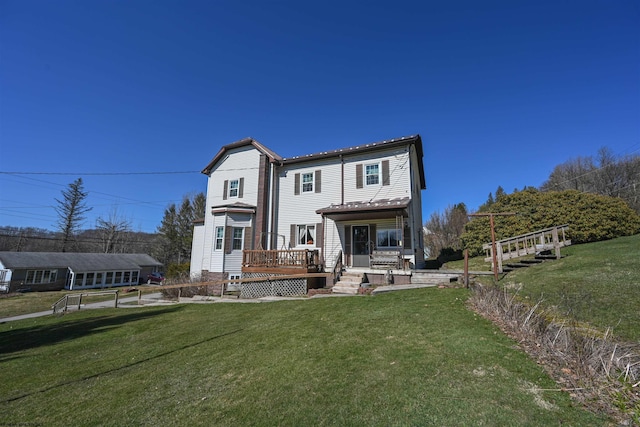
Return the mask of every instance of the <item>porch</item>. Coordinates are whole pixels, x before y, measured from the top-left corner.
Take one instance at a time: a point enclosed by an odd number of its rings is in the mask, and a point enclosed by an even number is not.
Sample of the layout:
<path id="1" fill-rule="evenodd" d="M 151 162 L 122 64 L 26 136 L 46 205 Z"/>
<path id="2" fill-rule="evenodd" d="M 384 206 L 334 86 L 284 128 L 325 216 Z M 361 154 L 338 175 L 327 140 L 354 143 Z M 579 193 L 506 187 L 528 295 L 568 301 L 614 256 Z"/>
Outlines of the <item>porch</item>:
<path id="1" fill-rule="evenodd" d="M 322 267 L 318 250 L 302 249 L 304 250 L 243 250 L 242 273 L 267 273 L 290 274 L 315 273 L 323 270 Z"/>

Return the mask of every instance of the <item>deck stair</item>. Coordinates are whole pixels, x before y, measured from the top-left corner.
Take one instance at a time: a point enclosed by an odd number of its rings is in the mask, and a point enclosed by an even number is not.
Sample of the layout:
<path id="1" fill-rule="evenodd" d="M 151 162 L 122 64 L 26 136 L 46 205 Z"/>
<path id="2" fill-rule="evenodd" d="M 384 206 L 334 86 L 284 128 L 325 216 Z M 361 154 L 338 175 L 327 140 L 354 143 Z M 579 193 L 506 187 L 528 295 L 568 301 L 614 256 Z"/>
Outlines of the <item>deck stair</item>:
<path id="1" fill-rule="evenodd" d="M 365 278 L 365 274 L 360 272 L 348 271 L 341 274 L 340 279 L 332 288 L 332 293 L 341 294 L 358 294 L 359 289 Z"/>
<path id="2" fill-rule="evenodd" d="M 568 229 L 568 225 L 563 225 L 535 231 L 530 233 L 496 241 L 496 252 L 497 268 L 498 272 L 510 271 L 514 268 L 524 267 L 525 261 L 503 266 L 503 261 L 514 259 L 531 255 L 535 255 L 537 260 L 550 259 L 560 259 L 560 248 L 571 245 L 571 240 L 566 237 L 566 232 Z M 483 244 L 483 248 L 486 252 L 485 262 L 493 262 L 493 247 L 492 243 Z"/>

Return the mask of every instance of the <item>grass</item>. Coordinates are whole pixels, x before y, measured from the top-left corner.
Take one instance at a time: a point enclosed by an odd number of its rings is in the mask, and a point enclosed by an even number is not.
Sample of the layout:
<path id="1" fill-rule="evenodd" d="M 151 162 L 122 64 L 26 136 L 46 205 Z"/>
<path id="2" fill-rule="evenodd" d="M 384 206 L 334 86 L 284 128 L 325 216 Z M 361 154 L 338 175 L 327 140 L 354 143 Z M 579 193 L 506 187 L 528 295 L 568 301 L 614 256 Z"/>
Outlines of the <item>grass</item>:
<path id="1" fill-rule="evenodd" d="M 254 304 L 217 304 L 79 311 L 64 315 L 0 324 L 0 397 L 4 424 L 68 425 L 71 418 L 76 425 L 477 425 L 505 426 L 570 425 L 581 426 L 602 425 L 608 421 L 574 406 L 566 393 L 557 391 L 557 385 L 509 339 L 491 323 L 466 309 L 467 290 L 434 288 L 368 296 Z"/>
<path id="2" fill-rule="evenodd" d="M 595 243 L 571 246 L 562 249 L 563 259 L 515 271 L 508 274 L 501 282 L 513 285 L 522 284 L 519 294 L 523 297 L 535 301 L 542 299 L 545 306 L 553 309 L 562 315 L 604 329 L 611 327 L 616 336 L 629 341 L 640 341 L 640 261 L 640 234 Z"/>
<path id="3" fill-rule="evenodd" d="M 108 288 L 106 289 L 88 289 L 75 291 L 63 290 L 59 291 L 41 292 L 14 293 L 6 295 L 0 295 L 0 318 L 16 316 L 31 313 L 51 310 L 51 305 L 67 294 L 89 293 L 87 294 L 102 292 L 108 290 L 119 290 L 120 297 L 129 296 L 124 292 L 126 288 Z M 94 297 L 88 296 L 83 298 L 83 303 L 90 303 L 108 300 L 112 300 L 114 296 L 96 296 Z"/>
<path id="4" fill-rule="evenodd" d="M 560 250 L 564 258 L 509 272 L 499 283 L 517 289 L 520 296 L 531 301 L 543 300 L 543 305 L 561 315 L 594 326 L 603 330 L 610 327 L 619 338 L 631 341 L 640 341 L 640 262 L 640 234 L 594 243 L 570 246 Z M 462 261 L 447 263 L 447 268 L 462 268 Z M 477 266 L 483 257 L 471 258 L 470 263 Z M 484 263 L 489 269 L 491 263 Z"/>

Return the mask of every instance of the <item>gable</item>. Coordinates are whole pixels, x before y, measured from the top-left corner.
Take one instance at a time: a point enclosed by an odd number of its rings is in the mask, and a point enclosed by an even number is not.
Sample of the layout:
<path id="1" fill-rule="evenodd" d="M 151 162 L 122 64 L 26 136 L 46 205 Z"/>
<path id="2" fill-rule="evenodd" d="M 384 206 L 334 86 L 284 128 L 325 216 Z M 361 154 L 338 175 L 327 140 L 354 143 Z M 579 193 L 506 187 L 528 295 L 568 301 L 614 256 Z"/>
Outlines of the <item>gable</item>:
<path id="1" fill-rule="evenodd" d="M 271 162 L 281 162 L 282 158 L 277 154 L 252 138 L 249 137 L 223 146 L 219 151 L 201 172 L 206 175 L 210 175 L 217 165 L 231 152 L 238 149 L 247 148 L 254 148 L 260 153 L 265 155 L 269 158 Z"/>

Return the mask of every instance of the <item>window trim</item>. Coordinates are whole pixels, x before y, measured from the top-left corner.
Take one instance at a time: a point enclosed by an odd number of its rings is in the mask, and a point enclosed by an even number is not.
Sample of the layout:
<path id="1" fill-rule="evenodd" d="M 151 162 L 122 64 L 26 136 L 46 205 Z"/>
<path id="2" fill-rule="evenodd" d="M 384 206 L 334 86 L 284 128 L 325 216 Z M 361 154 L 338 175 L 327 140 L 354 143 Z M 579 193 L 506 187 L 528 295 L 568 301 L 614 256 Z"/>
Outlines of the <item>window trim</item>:
<path id="1" fill-rule="evenodd" d="M 57 281 L 58 269 L 44 269 L 42 270 L 27 270 L 25 277 L 25 284 L 42 284 L 53 283 Z M 46 276 L 46 281 L 44 280 Z"/>
<path id="2" fill-rule="evenodd" d="M 238 179 L 232 179 L 234 180 L 229 180 L 229 190 L 228 197 L 231 198 L 239 198 L 240 186 L 240 180 Z M 235 190 L 235 196 L 233 193 Z M 235 184 L 235 189 L 234 186 L 234 182 Z"/>
<path id="3" fill-rule="evenodd" d="M 401 239 L 398 239 L 399 230 L 395 228 L 380 228 L 376 230 L 376 246 L 383 248 L 399 248 Z M 392 241 L 390 234 L 392 231 L 395 235 L 395 239 L 396 245 L 393 246 L 388 244 L 382 246 L 379 238 L 380 233 L 387 233 L 387 243 L 390 243 Z"/>
<path id="4" fill-rule="evenodd" d="M 363 179 L 365 186 L 379 186 L 382 180 L 381 177 L 381 162 L 373 162 L 371 163 L 364 163 L 364 170 Z M 373 167 L 375 166 L 377 170 L 375 174 L 369 174 L 369 167 Z M 369 183 L 369 178 L 376 176 L 376 183 Z"/>
<path id="5" fill-rule="evenodd" d="M 316 244 L 317 238 L 316 232 L 317 230 L 316 224 L 296 224 L 296 246 L 313 246 Z M 306 241 L 302 242 L 301 237 L 304 235 Z M 309 230 L 313 228 L 312 235 L 309 235 Z M 304 234 L 300 232 L 304 230 Z M 311 240 L 308 239 L 311 238 Z"/>
<path id="6" fill-rule="evenodd" d="M 224 228 L 226 227 L 220 226 L 216 226 L 214 232 L 214 251 L 222 251 L 224 248 Z M 221 231 L 221 235 L 219 236 L 218 237 L 219 231 Z"/>
<path id="7" fill-rule="evenodd" d="M 313 193 L 314 191 L 315 182 L 314 181 L 315 177 L 315 173 L 313 172 L 304 172 L 306 173 L 301 173 L 300 186 L 300 192 L 303 193 Z M 311 179 L 308 180 L 310 181 L 305 181 L 305 176 Z M 308 185 L 307 189 L 305 189 L 305 185 Z"/>
<path id="8" fill-rule="evenodd" d="M 243 250 L 244 238 L 244 228 L 242 227 L 232 227 L 231 248 L 232 251 L 241 250 Z M 237 238 L 236 233 L 239 229 L 241 235 Z M 237 245 L 238 240 L 239 241 L 239 245 Z M 238 246 L 240 247 L 235 247 Z"/>

